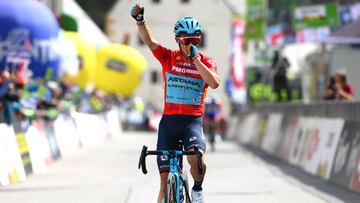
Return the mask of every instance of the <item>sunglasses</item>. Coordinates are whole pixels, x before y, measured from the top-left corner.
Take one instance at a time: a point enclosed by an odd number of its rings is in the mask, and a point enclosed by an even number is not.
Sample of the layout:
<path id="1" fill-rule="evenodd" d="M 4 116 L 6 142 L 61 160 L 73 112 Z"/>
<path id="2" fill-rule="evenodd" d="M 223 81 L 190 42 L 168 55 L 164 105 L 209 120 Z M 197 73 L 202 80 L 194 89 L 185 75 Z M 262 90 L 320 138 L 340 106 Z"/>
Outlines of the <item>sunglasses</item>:
<path id="1" fill-rule="evenodd" d="M 198 45 L 199 44 L 201 40 L 200 37 L 196 37 L 190 36 L 192 37 L 179 37 L 179 42 L 184 45 L 189 45 L 190 43 L 194 45 Z"/>

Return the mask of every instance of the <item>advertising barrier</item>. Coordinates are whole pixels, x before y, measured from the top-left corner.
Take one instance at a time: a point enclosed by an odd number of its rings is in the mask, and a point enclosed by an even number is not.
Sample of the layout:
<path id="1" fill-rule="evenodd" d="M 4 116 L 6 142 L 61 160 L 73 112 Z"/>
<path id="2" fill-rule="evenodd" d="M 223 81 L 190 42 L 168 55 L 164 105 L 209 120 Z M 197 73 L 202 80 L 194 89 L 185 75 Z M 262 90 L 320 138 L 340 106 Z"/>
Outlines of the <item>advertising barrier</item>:
<path id="1" fill-rule="evenodd" d="M 120 135 L 122 130 L 121 128 L 120 121 L 119 113 L 117 109 L 112 109 L 105 114 L 105 118 L 108 131 L 108 134 L 112 136 L 112 137 L 116 137 Z"/>
<path id="2" fill-rule="evenodd" d="M 46 171 L 49 164 L 53 161 L 52 159 L 51 152 L 45 132 L 45 131 L 40 121 L 32 121 L 32 125 L 31 125 L 27 128 L 25 134 L 27 142 L 28 140 L 29 151 L 31 159 L 34 174 L 35 173 L 41 173 Z"/>
<path id="3" fill-rule="evenodd" d="M 97 114 L 87 114 L 74 112 L 70 114 L 60 114 L 55 121 L 41 119 L 31 120 L 20 120 L 16 119 L 12 127 L 0 122 L 0 185 L 6 185 L 26 180 L 26 176 L 32 173 L 44 173 L 52 162 L 62 157 L 73 153 L 81 147 L 95 146 L 100 144 L 112 137 L 119 136 L 121 133 L 119 110 L 115 108 L 109 111 Z"/>
<path id="4" fill-rule="evenodd" d="M 261 149 L 265 151 L 270 154 L 274 155 L 275 153 L 276 147 L 278 147 L 279 142 L 281 145 L 281 140 L 282 136 L 280 132 L 281 130 L 281 126 L 282 118 L 283 118 L 282 114 L 274 113 L 276 114 L 270 114 L 267 125 L 268 127 L 265 134 L 264 138 L 261 145 Z"/>
<path id="5" fill-rule="evenodd" d="M 249 144 L 259 148 L 272 155 L 282 159 L 290 164 L 300 167 L 306 172 L 313 175 L 345 187 L 356 192 L 360 192 L 360 106 L 360 102 L 350 102 L 320 102 L 308 104 L 294 103 L 264 103 L 256 105 L 239 114 L 237 123 L 233 134 L 238 135 L 240 144 Z"/>
<path id="6" fill-rule="evenodd" d="M 290 146 L 290 150 L 289 163 L 296 165 L 299 165 L 302 154 L 303 147 L 305 142 L 306 132 L 306 128 L 307 118 L 301 117 L 300 116 L 297 127 L 295 131 L 294 137 Z"/>
<path id="7" fill-rule="evenodd" d="M 15 133 L 11 126 L 1 123 L 0 124 L 0 130 L 1 134 L 0 139 L 0 185 L 6 185 L 17 182 L 26 180 L 26 176 L 22 161 L 21 156 L 16 139 Z"/>
<path id="8" fill-rule="evenodd" d="M 238 141 L 243 144 L 250 144 L 251 142 L 251 141 L 256 133 L 256 127 L 258 115 L 257 113 L 253 113 L 246 116 L 242 124 L 241 125 L 236 137 L 237 137 Z"/>
<path id="9" fill-rule="evenodd" d="M 98 145 L 104 143 L 105 139 L 107 136 L 107 132 L 106 125 L 103 120 L 100 119 L 97 115 L 74 112 L 71 114 L 75 121 L 77 130 L 78 132 L 80 142 L 82 146 L 87 147 L 97 146 Z"/>
<path id="10" fill-rule="evenodd" d="M 61 155 L 57 140 L 55 135 L 54 126 L 54 122 L 51 120 L 46 120 L 41 124 L 43 124 L 45 128 L 46 134 L 48 141 L 51 153 L 51 155 L 54 161 L 55 160 L 61 158 Z"/>
<path id="11" fill-rule="evenodd" d="M 58 116 L 58 117 L 54 122 L 54 126 L 55 134 L 61 155 L 64 156 L 74 153 L 80 146 L 80 142 L 77 130 L 73 118 L 68 115 L 64 114 Z"/>
<path id="12" fill-rule="evenodd" d="M 29 149 L 25 135 L 23 128 L 24 124 L 25 125 L 27 124 L 16 118 L 14 119 L 13 128 L 15 132 L 16 138 L 16 139 L 21 156 L 22 161 L 25 171 L 26 174 L 29 174 L 33 172 L 31 161 L 30 152 L 29 154 Z"/>
<path id="13" fill-rule="evenodd" d="M 280 158 L 286 161 L 289 161 L 290 157 L 291 147 L 291 143 L 292 145 L 295 135 L 295 131 L 297 128 L 299 120 L 299 118 L 297 115 L 287 116 L 284 115 L 284 118 L 282 124 L 282 129 L 281 134 L 284 134 L 284 138 L 283 138 L 281 150 L 279 155 L 277 156 Z"/>
<path id="14" fill-rule="evenodd" d="M 328 179 L 330 174 L 331 166 L 333 162 L 335 154 L 338 141 L 340 137 L 340 134 L 343 128 L 344 120 L 340 119 L 316 118 L 311 128 L 309 136 L 306 145 L 305 143 L 306 149 L 304 152 L 303 161 L 302 165 L 305 171 L 318 176 L 325 179 Z"/>
<path id="15" fill-rule="evenodd" d="M 349 188 L 353 185 L 355 186 L 359 180 L 355 177 L 359 174 L 358 163 L 359 146 L 360 132 L 360 127 L 359 122 L 347 121 L 345 124 L 339 140 L 337 148 L 334 162 L 332 166 L 332 169 L 330 177 L 330 181 L 331 181 Z"/>

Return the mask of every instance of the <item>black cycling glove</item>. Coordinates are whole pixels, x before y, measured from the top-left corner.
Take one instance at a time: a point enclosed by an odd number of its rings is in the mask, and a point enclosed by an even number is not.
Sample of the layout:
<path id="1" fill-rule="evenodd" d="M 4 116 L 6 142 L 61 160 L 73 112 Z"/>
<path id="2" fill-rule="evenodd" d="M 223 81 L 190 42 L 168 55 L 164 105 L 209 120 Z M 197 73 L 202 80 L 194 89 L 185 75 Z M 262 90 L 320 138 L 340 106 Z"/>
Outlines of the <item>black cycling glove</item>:
<path id="1" fill-rule="evenodd" d="M 140 11 L 139 11 L 137 15 L 134 15 L 135 6 L 133 6 L 133 8 L 131 10 L 131 16 L 138 22 L 144 22 L 144 7 L 142 7 Z"/>

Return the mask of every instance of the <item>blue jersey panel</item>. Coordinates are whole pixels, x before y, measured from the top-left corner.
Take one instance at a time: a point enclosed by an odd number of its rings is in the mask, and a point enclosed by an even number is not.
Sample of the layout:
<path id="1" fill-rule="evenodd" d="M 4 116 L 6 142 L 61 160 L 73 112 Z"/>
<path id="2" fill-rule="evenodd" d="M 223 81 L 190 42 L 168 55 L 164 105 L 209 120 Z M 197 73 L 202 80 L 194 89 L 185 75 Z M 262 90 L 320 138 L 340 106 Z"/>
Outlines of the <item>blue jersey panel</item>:
<path id="1" fill-rule="evenodd" d="M 202 97 L 204 85 L 205 84 L 203 80 L 199 79 L 182 76 L 177 75 L 169 73 L 166 73 L 166 102 L 172 103 L 181 104 L 200 105 Z"/>

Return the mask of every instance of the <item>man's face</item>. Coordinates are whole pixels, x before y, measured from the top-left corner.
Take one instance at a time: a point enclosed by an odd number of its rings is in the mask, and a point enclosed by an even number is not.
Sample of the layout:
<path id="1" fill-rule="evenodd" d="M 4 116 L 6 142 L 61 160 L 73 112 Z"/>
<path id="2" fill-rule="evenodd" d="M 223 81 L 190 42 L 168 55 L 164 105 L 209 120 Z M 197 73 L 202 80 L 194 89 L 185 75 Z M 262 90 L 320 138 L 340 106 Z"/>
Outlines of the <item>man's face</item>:
<path id="1" fill-rule="evenodd" d="M 201 36 L 200 34 L 196 35 L 191 35 L 191 36 L 184 34 L 179 35 L 181 36 L 176 37 L 176 39 L 179 44 L 181 49 L 185 54 L 189 54 L 190 53 L 190 49 L 191 45 L 198 46 L 200 44 L 201 40 Z"/>

